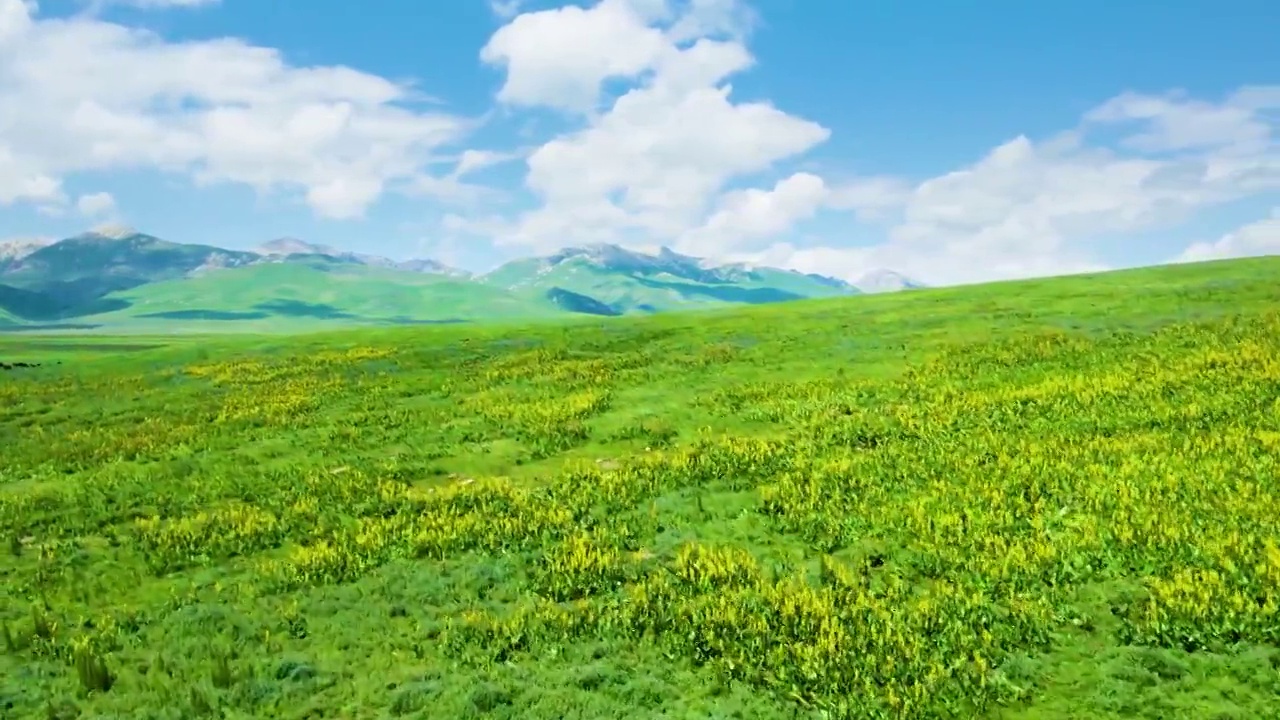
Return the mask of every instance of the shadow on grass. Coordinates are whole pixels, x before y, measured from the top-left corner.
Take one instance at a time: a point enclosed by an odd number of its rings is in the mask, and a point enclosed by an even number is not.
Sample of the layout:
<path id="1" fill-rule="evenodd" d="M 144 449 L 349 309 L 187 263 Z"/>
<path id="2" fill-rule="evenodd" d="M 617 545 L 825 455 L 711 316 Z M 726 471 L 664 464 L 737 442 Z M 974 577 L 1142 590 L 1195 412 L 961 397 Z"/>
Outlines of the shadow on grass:
<path id="1" fill-rule="evenodd" d="M 763 304 L 783 302 L 805 299 L 803 295 L 774 288 L 744 288 L 728 286 L 707 286 L 688 283 L 653 280 L 637 276 L 636 281 L 648 287 L 664 290 L 673 290 L 686 297 L 695 296 L 707 297 L 725 302 L 749 304 Z"/>
<path id="2" fill-rule="evenodd" d="M 606 316 L 617 316 L 621 314 L 617 309 L 594 298 L 583 294 L 574 292 L 558 287 L 554 287 L 545 292 L 545 297 L 563 309 L 576 313 Z"/>
<path id="3" fill-rule="evenodd" d="M 264 319 L 270 317 L 269 313 L 259 311 L 255 312 L 225 311 L 196 309 L 189 310 L 176 310 L 141 314 L 136 317 L 151 319 L 227 321 Z"/>
<path id="4" fill-rule="evenodd" d="M 253 305 L 254 310 L 263 311 L 278 316 L 293 318 L 331 319 L 360 319 L 356 316 L 342 311 L 328 304 L 309 303 L 296 300 L 274 300 Z"/>
<path id="5" fill-rule="evenodd" d="M 273 301 L 256 305 L 252 311 L 233 311 L 198 309 L 187 309 L 140 314 L 137 318 L 175 320 L 214 321 L 242 321 L 263 320 L 276 317 L 334 320 L 344 320 L 395 325 L 435 325 L 462 324 L 469 321 L 456 318 L 434 319 L 423 319 L 400 315 L 388 318 L 374 318 L 355 315 L 338 310 L 332 306 L 311 304 L 294 301 Z"/>
<path id="6" fill-rule="evenodd" d="M 0 326 L 0 334 L 13 333 L 39 332 L 53 330 L 91 330 L 104 327 L 100 324 L 55 323 L 40 323 L 36 324 L 27 324 L 15 326 Z"/>
<path id="7" fill-rule="evenodd" d="M 130 306 L 130 302 L 123 299 L 96 296 L 99 287 L 86 282 L 52 283 L 38 289 L 22 288 L 0 284 L 0 308 L 23 320 L 39 323 L 44 323 L 121 310 Z"/>
<path id="8" fill-rule="evenodd" d="M 464 324 L 468 322 L 467 320 L 453 318 L 436 320 L 410 318 L 406 316 L 396 316 L 383 321 L 385 322 L 397 325 L 435 325 Z"/>

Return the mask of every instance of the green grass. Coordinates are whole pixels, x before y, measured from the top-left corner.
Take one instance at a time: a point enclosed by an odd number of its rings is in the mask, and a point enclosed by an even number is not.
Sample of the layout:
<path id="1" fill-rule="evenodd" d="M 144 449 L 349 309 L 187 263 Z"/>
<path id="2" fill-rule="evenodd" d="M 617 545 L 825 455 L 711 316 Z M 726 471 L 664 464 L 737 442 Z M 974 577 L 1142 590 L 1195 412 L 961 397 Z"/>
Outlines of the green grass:
<path id="1" fill-rule="evenodd" d="M 560 324 L 358 329 L 291 336 L 119 337 L 0 335 L 0 357 L 47 363 L 0 374 L 0 651 L 0 715 L 7 717 L 730 717 L 1115 718 L 1258 718 L 1275 716 L 1280 688 L 1280 285 L 1280 259 L 1272 258 L 640 318 L 586 319 Z"/>
<path id="2" fill-rule="evenodd" d="M 128 307 L 108 313 L 76 319 L 78 323 L 126 324 L 133 331 L 191 325 L 196 330 L 217 330 L 221 325 L 240 332 L 287 329 L 295 331 L 361 323 L 392 323 L 414 321 L 463 321 L 532 318 L 557 313 L 547 301 L 459 279 L 349 264 L 278 263 L 218 270 L 195 277 L 149 284 L 110 295 L 106 300 L 126 303 Z"/>
<path id="3" fill-rule="evenodd" d="M 768 268 L 757 270 L 754 278 L 745 278 L 733 283 L 709 283 L 662 274 L 646 275 L 603 269 L 584 260 L 572 260 L 544 270 L 536 259 L 512 262 L 479 280 L 486 284 L 537 293 L 557 287 L 585 295 L 612 306 L 624 314 L 640 314 L 680 310 L 713 308 L 725 305 L 760 304 L 808 298 L 835 297 L 846 293 L 802 275 Z"/>
<path id="4" fill-rule="evenodd" d="M 574 314 L 652 313 L 661 311 L 771 302 L 838 295 L 840 291 L 795 273 L 763 270 L 734 283 L 704 283 L 668 276 L 642 277 L 626 267 L 602 269 L 580 261 L 567 261 L 543 273 L 537 260 L 514 262 L 485 279 L 461 278 L 335 261 L 319 256 L 213 270 L 187 276 L 212 250 L 204 246 L 179 246 L 145 238 L 115 243 L 96 240 L 68 240 L 71 248 L 49 247 L 42 254 L 52 255 L 7 278 L 21 287 L 0 288 L 0 329 L 23 332 L 43 331 L 148 334 L 301 333 L 346 327 L 558 319 Z M 584 294 L 588 298 L 553 297 L 556 290 Z M 82 251 L 102 262 L 85 262 Z M 97 266 L 100 275 L 84 275 Z"/>

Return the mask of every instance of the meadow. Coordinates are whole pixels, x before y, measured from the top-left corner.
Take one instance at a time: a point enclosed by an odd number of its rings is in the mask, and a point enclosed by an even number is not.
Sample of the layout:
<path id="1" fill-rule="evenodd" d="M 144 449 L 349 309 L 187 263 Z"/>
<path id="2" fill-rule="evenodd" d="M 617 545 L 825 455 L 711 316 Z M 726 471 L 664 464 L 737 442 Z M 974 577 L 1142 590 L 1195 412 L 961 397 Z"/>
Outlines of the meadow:
<path id="1" fill-rule="evenodd" d="M 0 374 L 0 710 L 3 718 L 646 718 L 1280 718 L 1280 257 L 727 310 L 553 324 L 370 329 L 281 337 L 0 336 L 0 360 L 44 363 Z"/>

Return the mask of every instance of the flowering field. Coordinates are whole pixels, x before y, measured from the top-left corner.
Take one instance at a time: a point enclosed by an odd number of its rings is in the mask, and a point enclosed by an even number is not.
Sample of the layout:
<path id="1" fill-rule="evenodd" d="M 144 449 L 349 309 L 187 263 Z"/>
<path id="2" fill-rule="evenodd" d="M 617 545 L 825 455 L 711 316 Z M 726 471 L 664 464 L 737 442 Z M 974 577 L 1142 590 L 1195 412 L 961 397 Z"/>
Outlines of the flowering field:
<path id="1" fill-rule="evenodd" d="M 0 358 L 58 353 L 63 363 L 0 375 L 0 717 L 218 717 L 803 718 L 1270 717 L 1280 708 L 1280 260 L 1270 259 L 714 313 L 528 328 L 398 330 L 264 339 L 243 338 L 99 353 L 32 337 L 0 339 Z"/>

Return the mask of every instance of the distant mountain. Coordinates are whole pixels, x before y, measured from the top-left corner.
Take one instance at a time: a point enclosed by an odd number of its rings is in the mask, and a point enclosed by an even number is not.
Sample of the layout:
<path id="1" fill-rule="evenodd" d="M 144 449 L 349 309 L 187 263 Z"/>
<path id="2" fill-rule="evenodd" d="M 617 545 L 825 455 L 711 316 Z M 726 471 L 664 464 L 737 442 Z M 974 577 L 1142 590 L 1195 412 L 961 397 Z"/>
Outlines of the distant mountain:
<path id="1" fill-rule="evenodd" d="M 125 228 L 111 227 L 96 230 L 41 247 L 0 268 L 0 283 L 21 292 L 15 302 L 13 292 L 0 299 L 0 306 L 19 317 L 44 320 L 58 319 L 109 309 L 113 304 L 105 298 L 109 294 L 146 284 L 185 276 L 195 271 L 212 267 L 234 267 L 252 262 L 259 257 L 251 253 L 239 253 L 209 246 L 172 243 Z"/>
<path id="2" fill-rule="evenodd" d="M 864 293 L 872 294 L 873 293 L 894 292 L 903 290 L 924 288 L 928 286 L 892 270 L 880 269 L 868 273 L 852 284 Z"/>
<path id="3" fill-rule="evenodd" d="M 309 243 L 293 238 L 286 237 L 269 241 L 253 249 L 255 253 L 265 256 L 279 256 L 283 257 L 291 255 L 337 255 L 341 252 L 327 246 Z"/>
<path id="4" fill-rule="evenodd" d="M 551 255 L 513 261 L 477 278 L 481 282 L 513 290 L 561 291 L 592 298 L 620 314 L 654 312 L 718 304 L 755 304 L 857 293 L 856 289 L 838 280 L 811 276 L 792 271 L 736 264 L 719 266 L 663 248 L 653 256 L 606 243 L 565 249 Z"/>
<path id="5" fill-rule="evenodd" d="M 212 273 L 140 286 L 110 295 L 121 307 L 77 319 L 81 322 L 161 328 L 176 321 L 270 327 L 283 321 L 295 325 L 334 323 L 401 324 L 429 322 L 463 322 L 493 319 L 553 316 L 564 312 L 548 299 L 519 294 L 448 276 L 411 272 L 352 263 L 325 266 L 307 262 L 262 262 Z"/>
<path id="6" fill-rule="evenodd" d="M 29 255 L 38 250 L 54 242 L 49 238 L 17 238 L 5 241 L 0 241 L 0 269 Z"/>
<path id="7" fill-rule="evenodd" d="M 467 271 L 449 266 L 430 259 L 411 259 L 404 261 L 394 262 L 394 268 L 410 272 L 438 274 L 461 278 L 470 278 L 472 274 Z"/>
<path id="8" fill-rule="evenodd" d="M 378 267 L 402 270 L 409 272 L 440 274 L 455 277 L 469 277 L 471 273 L 428 259 L 413 259 L 402 261 L 397 261 L 381 256 L 337 250 L 329 246 L 309 243 L 293 238 L 280 238 L 260 245 L 253 251 L 270 261 L 298 260 L 306 257 Z"/>
<path id="9" fill-rule="evenodd" d="M 663 248 L 653 255 L 606 244 L 569 248 L 547 256 L 516 260 L 478 277 L 429 259 L 394 260 L 377 255 L 349 252 L 293 238 L 278 238 L 247 252 L 204 245 L 173 243 L 123 227 L 102 228 L 54 243 L 29 241 L 0 244 L 0 325 L 66 323 L 166 332 L 178 320 L 184 328 L 271 328 L 279 324 L 464 322 L 504 318 L 549 317 L 568 313 L 609 316 L 731 304 L 754 304 L 855 294 L 861 289 L 835 278 L 739 263 L 721 265 Z M 870 286 L 881 291 L 895 274 L 881 273 Z M 902 277 L 898 285 L 917 286 Z"/>

